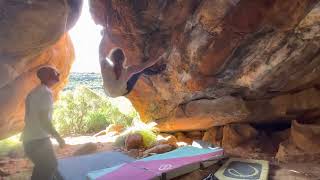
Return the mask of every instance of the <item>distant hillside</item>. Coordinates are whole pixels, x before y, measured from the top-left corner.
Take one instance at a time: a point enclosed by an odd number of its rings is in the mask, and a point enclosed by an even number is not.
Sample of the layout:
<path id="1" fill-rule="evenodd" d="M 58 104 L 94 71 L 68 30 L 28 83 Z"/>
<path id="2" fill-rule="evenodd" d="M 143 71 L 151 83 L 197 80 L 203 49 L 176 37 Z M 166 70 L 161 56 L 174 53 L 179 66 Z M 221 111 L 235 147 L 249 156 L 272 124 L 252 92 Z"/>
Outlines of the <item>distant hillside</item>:
<path id="1" fill-rule="evenodd" d="M 64 89 L 63 91 L 70 90 L 74 90 L 77 86 L 81 85 L 85 86 L 98 93 L 103 93 L 102 82 L 102 78 L 100 73 L 84 73 L 72 72 L 69 77 L 69 81 L 67 85 Z"/>

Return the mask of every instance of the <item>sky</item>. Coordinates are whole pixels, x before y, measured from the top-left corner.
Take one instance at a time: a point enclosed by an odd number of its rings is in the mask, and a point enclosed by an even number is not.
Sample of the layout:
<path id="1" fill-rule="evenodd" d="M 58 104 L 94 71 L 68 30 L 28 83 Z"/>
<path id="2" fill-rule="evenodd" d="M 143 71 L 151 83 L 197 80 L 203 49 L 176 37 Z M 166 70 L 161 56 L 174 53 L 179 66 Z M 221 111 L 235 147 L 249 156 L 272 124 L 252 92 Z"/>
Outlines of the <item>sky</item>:
<path id="1" fill-rule="evenodd" d="M 93 20 L 89 11 L 89 6 L 87 0 L 83 1 L 83 7 L 81 15 L 78 20 L 75 26 L 69 31 L 75 50 L 75 61 L 71 69 L 71 72 L 100 72 L 98 49 L 102 37 L 100 33 L 102 28 L 100 25 L 96 25 Z"/>

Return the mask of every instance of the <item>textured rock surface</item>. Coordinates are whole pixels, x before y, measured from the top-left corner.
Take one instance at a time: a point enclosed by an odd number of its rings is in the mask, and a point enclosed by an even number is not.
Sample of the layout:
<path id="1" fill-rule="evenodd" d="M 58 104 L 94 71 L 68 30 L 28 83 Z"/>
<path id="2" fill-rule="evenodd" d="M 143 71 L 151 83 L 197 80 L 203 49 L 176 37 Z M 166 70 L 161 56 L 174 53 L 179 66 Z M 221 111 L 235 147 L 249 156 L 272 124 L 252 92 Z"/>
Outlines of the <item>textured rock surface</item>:
<path id="1" fill-rule="evenodd" d="M 189 130 L 206 129 L 212 126 L 218 126 L 223 125 L 234 122 L 240 122 L 248 118 L 249 112 L 246 107 L 245 102 L 241 99 L 228 96 L 223 97 L 211 100 L 205 99 L 198 100 L 192 101 L 177 110 L 181 112 L 175 112 L 175 115 L 165 120 L 158 121 L 158 127 L 163 131 L 185 130 Z"/>
<path id="2" fill-rule="evenodd" d="M 320 162 L 320 153 L 309 153 L 300 149 L 296 146 L 290 141 L 290 140 L 282 142 L 279 146 L 279 149 L 275 157 L 276 157 L 276 159 L 282 162 L 315 162 L 319 164 Z"/>
<path id="3" fill-rule="evenodd" d="M 15 69 L 15 73 L 20 74 L 15 79 L 11 81 L 6 85 L 0 88 L 0 101 L 5 103 L 0 103 L 0 119 L 1 123 L 0 130 L 0 138 L 11 134 L 17 132 L 23 128 L 24 110 L 24 101 L 28 93 L 35 87 L 40 83 L 36 75 L 36 70 L 38 66 L 49 64 L 55 66 L 60 72 L 60 78 L 61 80 L 53 89 L 54 96 L 57 97 L 59 91 L 62 90 L 67 81 L 67 79 L 72 63 L 74 59 L 74 53 L 72 43 L 68 35 L 63 35 L 60 39 L 56 44 L 50 47 L 34 59 L 27 65 L 22 68 L 24 69 Z"/>
<path id="4" fill-rule="evenodd" d="M 319 140 L 320 134 L 320 123 L 316 124 L 300 124 L 296 121 L 294 121 L 291 128 L 291 135 L 293 143 L 298 147 L 303 150 L 310 153 L 320 153 L 320 138 Z"/>
<path id="5" fill-rule="evenodd" d="M 231 125 L 224 126 L 223 130 L 222 147 L 227 148 L 233 148 L 245 143 L 247 143 L 257 137 L 258 133 L 254 128 L 249 125 L 245 124 L 229 124 Z"/>
<path id="6" fill-rule="evenodd" d="M 66 83 L 70 68 L 74 59 L 74 52 L 72 43 L 66 32 L 75 22 L 80 12 L 81 1 L 66 0 L 52 1 L 32 0 L 34 1 L 0 1 L 0 96 L 0 139 L 11 135 L 21 130 L 23 126 L 24 110 L 24 101 L 26 96 L 33 88 L 39 84 L 35 74 L 37 67 L 48 64 L 55 66 L 60 72 L 62 81 L 53 88 L 54 96 L 57 97 L 59 91 L 63 88 Z"/>
<path id="7" fill-rule="evenodd" d="M 320 39 L 320 5 L 318 0 L 263 0 L 259 1 L 239 0 L 192 0 L 188 1 L 168 0 L 161 1 L 153 0 L 149 1 L 145 0 L 136 1 L 122 0 L 116 1 L 90 0 L 91 12 L 96 22 L 104 27 L 104 34 L 100 46 L 100 54 L 105 56 L 113 47 L 121 47 L 125 52 L 127 59 L 126 64 L 137 64 L 152 58 L 156 58 L 164 52 L 169 52 L 169 57 L 152 67 L 156 68 L 163 63 L 167 65 L 166 70 L 157 76 L 142 76 L 128 97 L 139 112 L 143 120 L 157 120 L 162 131 L 179 131 L 207 129 L 215 125 L 219 126 L 232 122 L 244 122 L 277 121 L 283 118 L 296 118 L 312 108 L 319 111 L 319 104 L 299 104 L 300 98 L 290 94 L 302 92 L 307 88 L 319 93 Z M 239 100 L 234 102 L 241 113 L 235 113 L 229 104 L 218 105 L 217 101 L 228 97 L 232 97 Z M 288 103 L 283 108 L 280 103 Z M 280 96 L 286 99 L 276 99 Z M 231 108 L 229 112 L 224 107 Z M 294 106 L 291 102 L 298 102 Z"/>
<path id="8" fill-rule="evenodd" d="M 0 7 L 1 17 L 1 28 L 0 35 L 1 39 L 0 52 L 2 59 L 8 58 L 10 62 L 13 55 L 14 56 L 24 57 L 28 55 L 35 55 L 42 51 L 45 48 L 55 43 L 65 31 L 65 27 L 68 15 L 68 7 L 64 1 L 46 1 L 37 0 L 33 1 L 23 1 L 19 2 L 9 1 L 1 1 Z"/>
<path id="9" fill-rule="evenodd" d="M 221 146 L 223 135 L 223 127 L 218 126 L 214 126 L 216 127 L 213 127 L 209 129 L 205 132 L 203 137 L 202 140 L 208 142 L 212 144 L 213 145 L 222 147 Z"/>

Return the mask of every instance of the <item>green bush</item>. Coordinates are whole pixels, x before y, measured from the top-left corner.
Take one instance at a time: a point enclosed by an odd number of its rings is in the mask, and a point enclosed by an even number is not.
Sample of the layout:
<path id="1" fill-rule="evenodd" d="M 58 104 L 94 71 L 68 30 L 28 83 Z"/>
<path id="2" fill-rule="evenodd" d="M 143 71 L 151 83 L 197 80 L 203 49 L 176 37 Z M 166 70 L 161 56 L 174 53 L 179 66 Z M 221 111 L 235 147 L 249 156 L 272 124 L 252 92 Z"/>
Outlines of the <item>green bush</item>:
<path id="1" fill-rule="evenodd" d="M 62 135 L 73 135 L 91 133 L 100 131 L 106 128 L 110 124 L 122 124 L 126 126 L 130 125 L 135 114 L 131 115 L 125 115 L 120 112 L 118 108 L 113 105 L 108 99 L 108 98 L 100 96 L 91 90 L 85 87 L 81 86 L 72 91 L 63 92 L 61 96 L 59 101 L 55 104 L 55 108 L 53 116 L 55 126 Z"/>
<path id="2" fill-rule="evenodd" d="M 141 135 L 143 139 L 143 146 L 147 148 L 155 144 L 157 137 L 158 132 L 157 131 L 154 123 L 149 123 L 147 124 L 142 122 L 139 118 L 135 118 L 132 122 L 132 126 L 128 128 L 127 129 L 127 130 L 120 134 L 116 139 L 114 145 L 120 147 L 125 146 L 125 141 L 128 135 L 137 133 Z"/>

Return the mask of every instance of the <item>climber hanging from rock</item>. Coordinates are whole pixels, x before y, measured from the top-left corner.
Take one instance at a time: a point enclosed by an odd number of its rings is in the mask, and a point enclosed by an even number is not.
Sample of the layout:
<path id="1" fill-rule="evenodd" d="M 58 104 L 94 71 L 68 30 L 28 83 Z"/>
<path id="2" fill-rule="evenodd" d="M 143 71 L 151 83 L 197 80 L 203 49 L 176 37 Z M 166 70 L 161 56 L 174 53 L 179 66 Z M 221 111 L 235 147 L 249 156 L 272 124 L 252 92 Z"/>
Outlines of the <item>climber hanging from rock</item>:
<path id="1" fill-rule="evenodd" d="M 149 75 L 155 75 L 161 73 L 165 69 L 165 65 L 159 66 L 161 67 L 156 70 L 149 68 L 154 65 L 159 61 L 167 56 L 167 53 L 164 53 L 160 56 L 158 58 L 150 59 L 142 64 L 129 66 L 130 67 L 124 67 L 124 62 L 126 58 L 123 50 L 119 48 L 114 48 L 116 49 L 112 49 L 108 56 L 109 57 L 101 57 L 100 60 L 101 71 L 103 79 L 103 83 L 105 92 L 108 96 L 113 97 L 124 96 L 130 93 L 139 78 L 142 74 Z"/>

